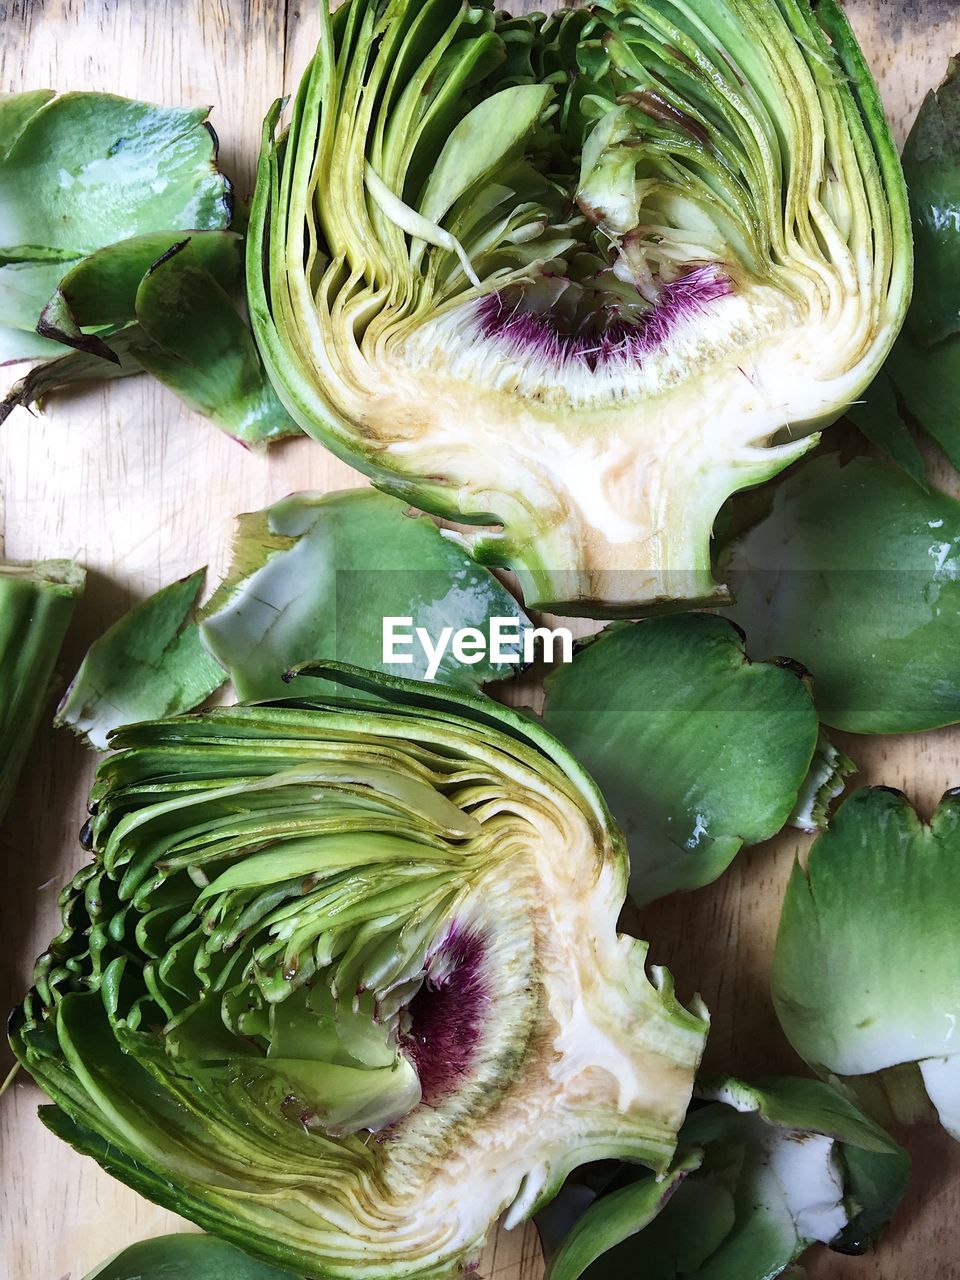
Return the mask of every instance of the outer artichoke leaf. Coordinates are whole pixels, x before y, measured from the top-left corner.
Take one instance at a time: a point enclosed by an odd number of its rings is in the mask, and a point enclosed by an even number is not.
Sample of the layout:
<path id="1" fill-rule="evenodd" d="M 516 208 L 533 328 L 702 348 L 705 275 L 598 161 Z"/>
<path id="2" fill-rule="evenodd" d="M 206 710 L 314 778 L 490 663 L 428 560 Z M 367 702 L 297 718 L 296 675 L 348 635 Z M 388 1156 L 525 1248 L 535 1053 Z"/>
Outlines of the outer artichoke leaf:
<path id="1" fill-rule="evenodd" d="M 318 687 L 309 676 L 300 676 L 292 686 L 283 681 L 287 670 L 317 659 L 346 660 L 362 667 L 426 679 L 430 660 L 422 643 L 397 647 L 408 663 L 384 661 L 384 637 L 373 623 L 386 618 L 410 619 L 406 629 L 412 636 L 414 626 L 424 627 L 435 645 L 443 633 L 472 627 L 489 636 L 491 618 L 514 619 L 517 643 L 506 647 L 519 661 L 496 661 L 481 650 L 461 661 L 449 645 L 440 659 L 433 678 L 469 689 L 519 672 L 523 638 L 531 624 L 510 593 L 486 570 L 473 564 L 465 552 L 426 518 L 409 518 L 400 502 L 370 489 L 324 495 L 302 494 L 286 498 L 265 511 L 240 517 L 231 572 L 205 609 L 201 629 L 205 645 L 229 671 L 240 699 L 309 696 Z"/>
<path id="2" fill-rule="evenodd" d="M 689 1173 L 682 1185 L 673 1187 L 625 1169 L 626 1185 L 603 1195 L 583 1212 L 556 1255 L 557 1262 L 580 1258 L 582 1239 L 611 1250 L 600 1257 L 599 1248 L 579 1271 L 594 1279 L 639 1273 L 653 1280 L 673 1280 L 680 1275 L 712 1280 L 773 1280 L 815 1240 L 851 1251 L 854 1232 L 861 1245 L 868 1244 L 867 1229 L 877 1233 L 888 1221 L 905 1189 L 908 1166 L 906 1154 L 878 1127 L 829 1086 L 815 1081 L 770 1078 L 753 1086 L 728 1078 L 698 1089 L 699 1096 L 714 1103 L 691 1111 L 680 1139 Z M 606 1223 L 628 1225 L 630 1203 L 649 1207 L 659 1188 L 672 1192 L 658 1211 L 639 1219 L 629 1240 L 624 1232 L 600 1230 Z"/>
<path id="3" fill-rule="evenodd" d="M 728 612 L 749 636 L 749 650 L 753 657 L 789 653 L 811 671 L 820 718 L 829 727 L 863 733 L 912 732 L 950 724 L 960 719 L 960 685 L 956 680 L 960 624 L 960 504 L 938 490 L 925 491 L 906 475 L 876 460 L 859 457 L 842 466 L 837 455 L 825 455 L 797 470 L 775 489 L 769 513 L 722 553 L 721 564 L 738 603 Z"/>
<path id="4" fill-rule="evenodd" d="M 580 1218 L 550 1262 L 546 1272 L 547 1280 L 576 1280 L 585 1273 L 598 1276 L 604 1274 L 604 1268 L 591 1266 L 609 1251 L 643 1230 L 661 1213 L 689 1174 L 699 1167 L 700 1154 L 690 1154 L 661 1180 L 650 1177 L 639 1180 L 600 1199 Z"/>
<path id="5" fill-rule="evenodd" d="M 914 335 L 925 347 L 938 343 L 960 331 L 960 199 L 960 79 L 956 60 L 951 58 L 945 80 L 938 89 L 927 93 L 903 150 L 903 164 L 908 187 L 916 248 L 916 276 L 915 295 L 908 324 Z"/>
<path id="6" fill-rule="evenodd" d="M 478 9 L 426 9 L 407 0 L 376 10 L 365 0 L 354 0 L 342 18 L 321 13 L 322 34 L 285 135 L 277 138 L 278 110 L 268 114 L 246 258 L 252 325 L 270 375 L 294 419 L 385 489 L 434 513 L 495 528 L 464 536 L 477 560 L 517 569 L 526 601 L 569 612 L 634 613 L 662 599 L 715 599 L 708 547 L 713 518 L 730 493 L 770 477 L 804 452 L 875 376 L 902 322 L 912 284 L 909 215 L 900 167 L 869 72 L 837 6 L 765 0 L 749 8 L 724 0 L 693 21 L 684 7 L 633 0 L 550 22 L 517 20 Z M 535 199 L 528 180 L 512 186 L 520 166 L 543 181 Z M 721 405 L 704 434 L 703 403 Z M 801 119 L 786 104 L 804 102 Z"/>
<path id="7" fill-rule="evenodd" d="M 930 347 L 924 347 L 908 330 L 904 330 L 891 353 L 886 369 L 900 396 L 906 411 L 941 448 L 955 468 L 960 469 L 960 336 L 953 335 Z"/>
<path id="8" fill-rule="evenodd" d="M 0 160 L 4 159 L 9 151 L 33 116 L 55 96 L 55 91 L 40 89 L 14 94 L 0 94 Z"/>
<path id="9" fill-rule="evenodd" d="M 830 829 L 814 845 L 806 871 L 796 866 L 784 902 L 774 962 L 773 993 L 778 1016 L 793 1046 L 819 1073 L 838 1077 L 868 1108 L 877 1105 L 877 1085 L 890 1078 L 887 1101 L 906 1122 L 929 1073 L 934 1103 L 939 1095 L 948 1114 L 950 1090 L 938 1088 L 954 1076 L 953 1041 L 960 986 L 960 965 L 953 930 L 955 861 L 960 854 L 960 803 L 952 792 L 946 796 L 929 824 L 922 823 L 903 795 L 881 788 L 857 791 L 839 810 Z M 900 1102 L 904 1074 L 911 1067 L 916 1078 Z M 928 1060 L 946 1060 L 948 1064 L 927 1066 Z"/>
<path id="10" fill-rule="evenodd" d="M 137 604 L 105 632 L 89 649 L 57 712 L 55 724 L 72 728 L 94 748 L 106 750 L 111 732 L 124 724 L 166 716 L 195 708 L 224 683 L 227 674 L 202 646 L 198 627 L 192 616 L 206 576 L 203 568 Z"/>
<path id="11" fill-rule="evenodd" d="M 796 805 L 818 742 L 817 715 L 808 689 L 791 668 L 748 661 L 742 639 L 727 622 L 707 615 L 686 615 L 613 626 L 585 645 L 570 665 L 559 667 L 547 677 L 544 722 L 596 778 L 628 840 L 631 856 L 630 894 L 640 905 L 677 890 L 700 887 L 722 875 L 742 845 L 760 843 L 782 828 Z"/>
<path id="12" fill-rule="evenodd" d="M 300 433 L 299 427 L 289 417 L 266 378 L 250 332 L 224 288 L 202 262 L 193 259 L 188 242 L 153 264 L 136 291 L 136 315 L 140 328 L 149 341 L 135 352 L 142 367 L 174 391 L 181 399 L 239 441 L 255 446 Z"/>
<path id="13" fill-rule="evenodd" d="M 84 1280 L 293 1280 L 290 1273 L 250 1257 L 233 1246 L 213 1236 L 188 1234 L 157 1237 L 131 1245 L 88 1274 Z"/>
<path id="14" fill-rule="evenodd" d="M 891 380 L 892 370 L 898 369 L 897 356 L 892 355 L 888 363 L 868 389 L 863 393 L 862 402 L 848 407 L 847 415 L 864 437 L 883 452 L 922 487 L 926 484 L 925 464 L 918 445 L 902 416 L 896 390 Z M 915 405 L 911 402 L 911 410 L 916 418 L 920 416 Z M 901 339 L 897 341 L 897 350 L 901 349 Z M 902 342 L 907 343 L 905 335 Z"/>
<path id="15" fill-rule="evenodd" d="M 0 563 L 0 820 L 12 798 L 21 769 L 46 706 L 51 679 L 60 649 L 85 581 L 85 571 L 71 561 L 44 561 L 28 564 Z"/>
<path id="16" fill-rule="evenodd" d="M 242 241 L 235 233 L 222 231 L 198 232 L 185 239 L 182 231 L 150 233 L 108 246 L 85 258 L 63 276 L 56 292 L 44 308 L 39 327 L 42 334 L 81 350 L 90 350 L 111 359 L 117 359 L 108 346 L 82 333 L 83 328 L 120 328 L 135 321 L 137 292 L 144 277 L 157 261 L 175 250 L 184 253 L 181 263 L 188 261 L 207 270 L 225 290 L 233 288 L 239 279 Z"/>
<path id="17" fill-rule="evenodd" d="M 4 193 L 0 211 L 0 255 L 26 259 L 47 255 L 67 259 L 86 255 L 106 245 L 162 227 L 187 230 L 223 229 L 230 221 L 230 187 L 216 168 L 216 140 L 206 124 L 208 110 L 167 108 L 99 93 L 70 93 L 51 100 L 32 115 L 0 162 L 0 181 Z M 37 313 L 46 301 L 40 297 Z"/>
<path id="18" fill-rule="evenodd" d="M 362 705 L 342 698 L 222 709 L 121 729 L 94 786 L 90 840 L 96 860 L 64 894 L 64 929 L 38 964 L 36 986 L 12 1021 L 12 1040 L 19 1057 L 56 1101 L 53 1127 L 143 1193 L 262 1257 L 304 1275 L 441 1278 L 473 1265 L 497 1215 L 517 1223 L 550 1199 L 575 1164 L 622 1157 L 665 1172 L 671 1162 L 707 1028 L 702 1007 L 682 1008 L 664 971 L 646 969 L 646 945 L 615 933 L 626 882 L 624 845 L 594 785 L 544 731 L 487 699 L 372 673 L 366 677 L 385 697 Z M 369 1127 L 390 1124 L 383 1141 L 372 1141 Z M 352 841 L 359 855 L 345 865 L 339 857 Z M 335 682 L 362 676 L 331 667 Z"/>

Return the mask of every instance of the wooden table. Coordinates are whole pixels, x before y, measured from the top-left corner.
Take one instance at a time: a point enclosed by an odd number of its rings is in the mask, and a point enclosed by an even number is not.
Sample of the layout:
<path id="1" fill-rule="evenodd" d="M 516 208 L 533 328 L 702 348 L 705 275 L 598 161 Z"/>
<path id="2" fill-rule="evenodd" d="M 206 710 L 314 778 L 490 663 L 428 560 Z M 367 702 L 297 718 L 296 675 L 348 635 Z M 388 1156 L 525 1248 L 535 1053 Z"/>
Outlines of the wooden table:
<path id="1" fill-rule="evenodd" d="M 136 600 L 202 563 L 225 569 L 234 514 L 259 508 L 295 489 L 333 489 L 361 482 L 318 445 L 303 440 L 277 448 L 265 459 L 246 453 L 145 377 L 58 400 L 41 419 L 17 411 L 0 433 L 0 511 L 7 558 L 76 556 L 88 567 L 89 583 L 64 655 L 64 671 L 71 674 L 89 642 Z M 104 90 L 176 104 L 213 104 L 224 166 L 242 194 L 250 191 L 262 116 L 281 89 L 292 90 L 313 47 L 317 23 L 309 0 L 0 0 L 0 91 L 37 87 Z M 674 968 L 682 995 L 701 990 L 714 1014 L 707 1066 L 746 1074 L 799 1069 L 773 1017 L 768 990 L 769 961 L 782 892 L 800 837 L 790 833 L 741 857 L 720 884 L 650 911 L 644 924 L 654 958 Z M 4 1280 L 78 1280 L 97 1262 L 127 1242 L 178 1227 L 177 1219 L 136 1196 L 50 1136 L 34 1117 L 39 1091 L 23 1077 L 0 1103 L 0 1277 Z M 26 990 L 33 958 L 55 932 L 57 889 L 84 859 L 76 840 L 94 760 L 69 734 L 46 729 L 40 736 L 17 800 L 0 837 L 0 1007 L 9 1008 Z M 820 1248 L 808 1255 L 810 1275 L 818 1280 L 956 1280 L 960 1275 L 960 1149 L 936 1129 L 909 1134 L 916 1172 L 908 1201 L 877 1258 L 844 1260 Z M 877 74 L 892 121 L 902 140 L 925 91 L 942 77 L 948 56 L 960 49 L 959 0 L 848 0 L 851 16 Z M 899 739 L 848 739 L 843 744 L 862 767 L 858 781 L 902 787 L 929 813 L 945 788 L 960 782 L 960 729 Z M 500 1236 L 489 1248 L 481 1274 L 506 1280 L 536 1280 L 542 1272 L 535 1233 L 530 1228 Z M 959 479 L 942 467 L 939 480 L 960 495 Z"/>

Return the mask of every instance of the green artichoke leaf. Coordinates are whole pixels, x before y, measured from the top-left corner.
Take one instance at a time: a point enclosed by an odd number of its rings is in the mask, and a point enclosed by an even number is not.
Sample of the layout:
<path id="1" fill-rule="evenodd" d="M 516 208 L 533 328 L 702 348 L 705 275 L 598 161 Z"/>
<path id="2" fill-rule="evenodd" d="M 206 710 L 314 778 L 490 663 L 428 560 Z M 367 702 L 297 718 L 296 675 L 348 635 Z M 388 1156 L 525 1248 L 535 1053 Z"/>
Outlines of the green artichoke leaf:
<path id="1" fill-rule="evenodd" d="M 951 60 L 945 82 L 927 95 L 905 145 L 903 161 L 908 183 L 916 247 L 916 289 L 906 325 L 892 352 L 886 369 L 909 416 L 940 446 L 954 466 L 960 468 L 960 294 L 956 281 L 960 256 L 960 87 L 956 60 Z M 883 414 L 884 430 L 894 430 L 893 421 Z"/>
<path id="2" fill-rule="evenodd" d="M 127 612 L 91 646 L 60 704 L 54 721 L 58 726 L 68 726 L 97 750 L 107 749 L 111 733 L 124 724 L 167 716 L 195 708 L 228 679 L 223 667 L 204 649 L 193 613 L 204 584 L 205 568 L 199 571 L 165 587 Z"/>
<path id="3" fill-rule="evenodd" d="M 265 374 L 250 331 L 227 292 L 207 263 L 192 252 L 192 240 L 175 247 L 151 266 L 136 289 L 136 317 L 147 342 L 136 349 L 136 357 L 143 368 L 171 389 L 178 397 L 238 441 L 255 448 L 301 432 L 283 407 Z"/>
<path id="4" fill-rule="evenodd" d="M 602 1274 L 604 1268 L 592 1268 L 592 1264 L 618 1245 L 643 1231 L 662 1211 L 688 1175 L 699 1167 L 701 1157 L 697 1153 L 688 1155 L 661 1180 L 651 1178 L 641 1179 L 599 1199 L 576 1223 L 549 1264 L 546 1272 L 547 1280 L 576 1280 L 586 1272 Z"/>
<path id="5" fill-rule="evenodd" d="M 14 294 L 15 309 L 3 312 L 6 327 L 23 330 L 22 341 L 8 334 L 0 351 L 5 360 L 55 353 L 56 347 L 39 345 L 33 331 L 59 280 L 80 261 L 109 245 L 166 228 L 175 231 L 224 229 L 230 222 L 232 197 L 229 184 L 216 167 L 217 141 L 207 123 L 208 110 L 166 108 L 100 93 L 70 93 L 57 97 L 43 90 L 2 100 L 0 110 L 0 299 L 6 304 Z"/>
<path id="6" fill-rule="evenodd" d="M 216 166 L 217 142 L 207 122 L 209 110 L 161 107 L 108 94 L 80 92 L 53 97 L 29 117 L 2 158 L 3 202 L 0 218 L 0 244 L 4 258 L 64 258 L 85 256 L 109 244 L 151 231 L 156 227 L 203 230 L 224 228 L 230 219 L 230 187 Z"/>
<path id="7" fill-rule="evenodd" d="M 795 867 L 784 902 L 773 968 L 773 999 L 782 1026 L 795 1049 L 820 1075 L 837 1079 L 867 1107 L 907 1123 L 929 1110 L 928 1096 L 951 1135 L 960 1136 L 956 1101 L 960 1062 L 953 1043 L 957 1016 L 960 964 L 952 925 L 956 880 L 954 863 L 960 854 L 960 801 L 954 792 L 945 796 L 929 824 L 922 822 L 903 794 L 882 788 L 858 790 L 840 808 L 830 828 L 813 846 L 807 868 Z"/>
<path id="8" fill-rule="evenodd" d="M 908 330 L 904 330 L 896 344 L 886 367 L 908 414 L 944 452 L 953 466 L 960 470 L 960 336 L 953 335 L 930 347 L 923 346 Z"/>
<path id="9" fill-rule="evenodd" d="M 850 406 L 847 411 L 847 416 L 867 440 L 878 448 L 921 486 L 926 486 L 925 464 L 917 442 L 903 418 L 897 392 L 892 381 L 892 372 L 900 370 L 899 355 L 903 348 L 911 345 L 905 334 L 897 345 L 887 364 L 872 384 L 863 394 L 861 402 Z M 911 394 L 911 411 L 918 416 L 916 399 Z"/>
<path id="10" fill-rule="evenodd" d="M 294 1280 L 290 1273 L 250 1257 L 233 1246 L 213 1236 L 182 1233 L 156 1237 L 129 1246 L 89 1273 L 84 1280 Z"/>
<path id="11" fill-rule="evenodd" d="M 681 1152 L 672 1181 L 664 1182 L 625 1167 L 612 1186 L 584 1211 L 550 1260 L 549 1280 L 576 1280 L 581 1275 L 597 1280 L 639 1273 L 653 1280 L 674 1280 L 677 1275 L 705 1280 L 772 1280 L 786 1271 L 811 1243 L 819 1241 L 843 1252 L 864 1251 L 888 1222 L 904 1193 L 909 1169 L 907 1154 L 881 1129 L 831 1086 L 812 1080 L 769 1078 L 750 1085 L 728 1077 L 697 1089 L 706 1106 L 694 1106 L 681 1133 Z"/>
<path id="12" fill-rule="evenodd" d="M 55 91 L 41 89 L 22 92 L 17 94 L 0 94 L 0 160 L 5 159 L 7 154 L 33 116 L 55 96 Z"/>
<path id="13" fill-rule="evenodd" d="M 181 231 L 167 232 L 153 232 L 108 246 L 82 260 L 59 280 L 56 291 L 44 307 L 38 326 L 40 332 L 56 341 L 116 362 L 118 358 L 107 343 L 94 334 L 83 334 L 84 329 L 115 331 L 137 320 L 136 302 L 138 290 L 144 277 L 159 260 L 176 251 L 185 255 L 180 261 L 205 268 L 224 289 L 232 289 L 240 279 L 242 238 L 231 231 L 196 232 L 186 239 Z"/>
<path id="14" fill-rule="evenodd" d="M 904 147 L 903 163 L 912 214 L 916 255 L 915 295 L 908 326 L 922 346 L 931 346 L 960 332 L 960 219 L 960 83 L 957 60 L 951 58 L 943 84 L 927 93 Z"/>
<path id="15" fill-rule="evenodd" d="M 817 709 L 826 726 L 857 733 L 903 733 L 951 724 L 960 719 L 960 685 L 956 682 L 960 621 L 960 504 L 942 492 L 922 489 L 908 476 L 876 459 L 856 458 L 843 465 L 837 454 L 822 455 L 790 475 L 773 492 L 766 515 L 722 553 L 723 570 L 737 601 L 728 613 L 746 632 L 752 657 L 789 653 L 812 672 Z"/>
<path id="16" fill-rule="evenodd" d="M 227 668 L 241 700 L 310 695 L 319 685 L 309 676 L 300 676 L 292 687 L 283 678 L 293 667 L 321 659 L 338 660 L 415 679 L 431 678 L 467 689 L 515 675 L 520 669 L 522 642 L 532 624 L 506 588 L 427 518 L 408 516 L 402 503 L 370 488 L 329 494 L 298 494 L 283 500 L 264 511 L 240 517 L 231 573 L 203 611 L 200 634 L 211 653 Z M 492 619 L 510 620 L 503 633 L 515 637 L 503 662 L 479 649 L 460 658 L 449 644 L 432 668 L 427 649 L 420 643 L 398 646 L 396 663 L 385 660 L 381 618 L 405 621 L 398 633 L 413 635 L 414 626 L 424 627 L 435 650 L 441 636 L 469 626 L 488 638 Z"/>
<path id="17" fill-rule="evenodd" d="M 712 574 L 708 546 L 715 516 L 730 494 L 769 478 L 806 452 L 877 374 L 904 319 L 913 281 L 909 208 L 899 161 L 874 82 L 834 0 L 718 0 L 694 18 L 682 0 L 605 0 L 580 13 L 520 19 L 447 0 L 352 0 L 335 18 L 321 6 L 321 37 L 282 132 L 279 102 L 266 116 L 246 262 L 251 321 L 266 367 L 287 409 L 300 426 L 393 495 L 471 528 L 461 536 L 478 562 L 516 570 L 527 605 L 564 613 L 635 616 L 662 601 L 713 602 L 723 594 Z"/>
<path id="18" fill-rule="evenodd" d="M 678 1003 L 669 973 L 646 965 L 647 944 L 616 934 L 628 876 L 623 839 L 590 776 L 544 728 L 482 696 L 330 664 L 331 696 L 211 710 L 119 729 L 96 777 L 87 842 L 95 857 L 63 895 L 63 929 L 36 965 L 35 985 L 10 1023 L 14 1051 L 55 1102 L 42 1115 L 52 1130 L 139 1191 L 270 1264 L 310 1275 L 438 1279 L 473 1267 L 499 1214 L 512 1226 L 545 1205 L 576 1165 L 625 1158 L 664 1174 L 671 1166 L 707 1030 L 705 1009 Z M 351 681 L 369 690 L 363 703 L 336 692 Z"/>
<path id="19" fill-rule="evenodd" d="M 85 582 L 85 571 L 71 561 L 53 560 L 25 564 L 0 562 L 0 819 L 11 801 L 21 769 L 46 706 L 54 669 L 66 631 Z"/>
<path id="20" fill-rule="evenodd" d="M 762 842 L 784 827 L 796 805 L 818 745 L 817 715 L 807 686 L 790 667 L 749 662 L 741 635 L 725 620 L 703 614 L 656 617 L 636 624 L 616 624 L 583 646 L 570 665 L 557 667 L 547 678 L 544 723 L 594 775 L 627 837 L 631 858 L 630 893 L 642 905 L 674 891 L 705 886 L 724 872 L 742 846 Z"/>

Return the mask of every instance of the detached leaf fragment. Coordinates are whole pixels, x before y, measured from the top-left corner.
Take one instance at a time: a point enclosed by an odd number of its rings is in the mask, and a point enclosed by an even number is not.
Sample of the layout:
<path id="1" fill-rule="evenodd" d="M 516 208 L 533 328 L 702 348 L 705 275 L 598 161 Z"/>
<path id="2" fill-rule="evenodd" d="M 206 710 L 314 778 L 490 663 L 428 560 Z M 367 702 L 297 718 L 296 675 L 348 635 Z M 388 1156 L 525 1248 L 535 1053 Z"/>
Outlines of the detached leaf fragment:
<path id="1" fill-rule="evenodd" d="M 942 449 L 954 466 L 960 470 L 960 76 L 956 59 L 951 59 L 944 83 L 925 98 L 904 148 L 903 163 L 908 186 L 916 252 L 916 284 L 908 321 L 892 351 L 886 370 L 908 414 Z"/>
<path id="2" fill-rule="evenodd" d="M 737 601 L 728 613 L 746 632 L 751 655 L 761 657 L 789 653 L 812 673 L 817 710 L 826 726 L 857 733 L 901 733 L 925 730 L 960 722 L 960 502 L 937 490 L 920 488 L 909 476 L 878 460 L 857 457 L 843 465 L 836 454 L 821 456 L 790 474 L 769 493 L 766 510 L 751 528 L 721 552 L 721 568 Z"/>
<path id="3" fill-rule="evenodd" d="M 701 613 L 614 625 L 583 646 L 571 665 L 559 667 L 547 677 L 544 723 L 580 759 L 597 780 L 627 838 L 631 859 L 630 895 L 641 905 L 677 890 L 705 886 L 724 872 L 742 846 L 767 840 L 784 826 L 797 804 L 818 744 L 817 716 L 808 687 L 792 668 L 749 662 L 742 638 L 727 621 Z"/>
<path id="4" fill-rule="evenodd" d="M 954 1038 L 960 1015 L 960 950 L 956 925 L 960 902 L 960 794 L 948 792 L 929 823 L 922 822 L 904 795 L 882 788 L 859 790 L 840 808 L 830 828 L 813 846 L 806 869 L 795 867 L 784 902 L 773 968 L 773 998 L 779 1019 L 794 1048 L 820 1075 L 835 1080 L 883 1120 L 892 1117 L 904 1123 L 931 1118 L 935 1107 L 945 1128 L 960 1141 L 960 1058 Z"/>
<path id="5" fill-rule="evenodd" d="M 233 203 L 229 183 L 216 168 L 216 143 L 203 110 L 168 109 L 102 94 L 69 94 L 57 99 L 43 91 L 0 102 L 0 361 L 56 356 L 69 346 L 91 358 L 58 360 L 25 376 L 0 405 L 0 422 L 18 405 L 31 405 L 52 391 L 79 381 L 125 376 L 147 369 L 189 405 L 245 444 L 256 446 L 299 432 L 268 383 L 249 329 L 229 295 L 240 282 L 242 237 L 228 231 Z"/>
<path id="6" fill-rule="evenodd" d="M 234 1246 L 213 1236 L 184 1233 L 153 1238 L 131 1245 L 87 1275 L 84 1280 L 295 1280 L 291 1273 L 250 1257 Z"/>
<path id="7" fill-rule="evenodd" d="M 56 714 L 55 725 L 70 727 L 96 749 L 106 750 L 112 732 L 124 725 L 171 715 L 195 708 L 222 685 L 227 677 L 224 669 L 204 649 L 193 613 L 206 576 L 203 568 L 139 603 L 107 630 L 89 649 Z"/>
<path id="8" fill-rule="evenodd" d="M 2 344 L 6 360 L 16 357 L 16 330 L 24 334 L 23 354 L 28 358 L 38 355 L 36 323 L 61 277 L 90 255 L 114 243 L 158 231 L 222 230 L 230 223 L 232 199 L 229 183 L 217 168 L 217 141 L 207 125 L 208 109 L 167 108 L 101 93 L 69 93 L 58 97 L 45 90 L 0 99 L 0 312 L 7 331 Z M 58 345 L 47 341 L 45 350 L 55 354 Z"/>
<path id="9" fill-rule="evenodd" d="M 85 582 L 85 571 L 71 561 L 56 560 L 22 564 L 0 562 L 0 820 L 8 807 L 34 735 L 47 704 L 51 680 L 61 645 Z"/>
<path id="10" fill-rule="evenodd" d="M 493 618 L 513 620 L 518 643 L 503 646 L 517 661 L 500 661 L 481 650 L 460 658 L 449 645 L 433 675 L 444 683 L 467 689 L 516 675 L 522 667 L 522 639 L 532 625 L 519 604 L 493 574 L 472 562 L 464 550 L 428 518 L 407 513 L 403 504 L 370 488 L 327 494 L 295 494 L 261 512 L 240 517 L 231 573 L 203 611 L 201 633 L 208 648 L 228 670 L 241 700 L 308 696 L 321 685 L 305 674 L 288 684 L 283 675 L 301 664 L 322 660 L 341 661 L 414 679 L 428 678 L 429 656 L 420 641 L 397 649 L 411 659 L 408 663 L 384 661 L 384 618 L 407 619 L 406 632 L 421 626 L 435 645 L 444 636 L 469 626 L 487 638 Z"/>
<path id="11" fill-rule="evenodd" d="M 563 1243 L 548 1252 L 547 1280 L 622 1280 L 623 1276 L 642 1275 L 645 1280 L 675 1280 L 679 1276 L 709 1280 L 766 1280 L 793 1273 L 790 1266 L 816 1241 L 843 1253 L 862 1253 L 873 1246 L 903 1196 L 910 1167 L 905 1151 L 837 1091 L 818 1081 L 770 1077 L 752 1086 L 727 1077 L 697 1091 L 707 1105 L 694 1105 L 680 1134 L 680 1157 L 662 1182 L 626 1166 L 594 1203 L 580 1214 Z"/>

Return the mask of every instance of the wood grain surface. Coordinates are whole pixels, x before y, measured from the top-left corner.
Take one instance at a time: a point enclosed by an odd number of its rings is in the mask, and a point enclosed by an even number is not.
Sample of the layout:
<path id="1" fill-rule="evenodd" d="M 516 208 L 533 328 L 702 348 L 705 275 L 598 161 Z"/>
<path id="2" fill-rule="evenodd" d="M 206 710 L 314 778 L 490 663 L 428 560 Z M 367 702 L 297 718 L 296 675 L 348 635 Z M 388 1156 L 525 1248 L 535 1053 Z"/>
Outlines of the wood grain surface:
<path id="1" fill-rule="evenodd" d="M 318 445 L 304 441 L 280 446 L 265 459 L 246 452 L 145 377 L 58 399 L 40 419 L 18 410 L 0 432 L 0 514 L 7 558 L 77 556 L 89 569 L 89 584 L 63 657 L 64 673 L 71 674 L 89 642 L 136 600 L 205 562 L 216 572 L 225 568 L 233 518 L 296 489 L 332 489 L 362 482 Z M 264 111 L 281 90 L 292 90 L 316 39 L 315 13 L 306 0 L 19 0 L 0 0 L 0 92 L 36 87 L 104 90 L 176 104 L 212 104 L 225 167 L 241 193 L 249 193 Z M 707 1067 L 745 1074 L 801 1069 L 777 1028 L 769 999 L 768 972 L 781 895 L 801 839 L 793 832 L 742 856 L 719 884 L 647 912 L 644 923 L 653 959 L 673 967 L 682 996 L 700 989 L 714 1013 Z M 50 1136 L 34 1116 L 40 1092 L 23 1076 L 0 1103 L 0 1280 L 79 1280 L 95 1263 L 130 1241 L 178 1227 L 178 1220 L 121 1186 Z M 0 835 L 0 1007 L 9 1008 L 26 990 L 33 958 L 55 932 L 58 887 L 85 859 L 76 840 L 94 761 L 67 733 L 41 733 L 13 809 Z M 878 1256 L 846 1260 L 819 1248 L 807 1256 L 814 1280 L 958 1280 L 960 1276 L 960 1148 L 932 1127 L 906 1135 L 916 1168 L 910 1196 Z M 849 0 L 848 7 L 881 85 L 891 119 L 902 140 L 925 91 L 942 77 L 948 56 L 960 49 L 959 0 Z M 844 746 L 861 767 L 858 781 L 902 787 L 929 813 L 945 788 L 960 783 L 960 729 L 899 739 L 845 739 Z M 542 1272 L 536 1235 L 530 1228 L 496 1237 L 480 1271 L 487 1280 L 538 1280 Z M 956 475 L 942 467 L 938 478 L 960 496 Z"/>

